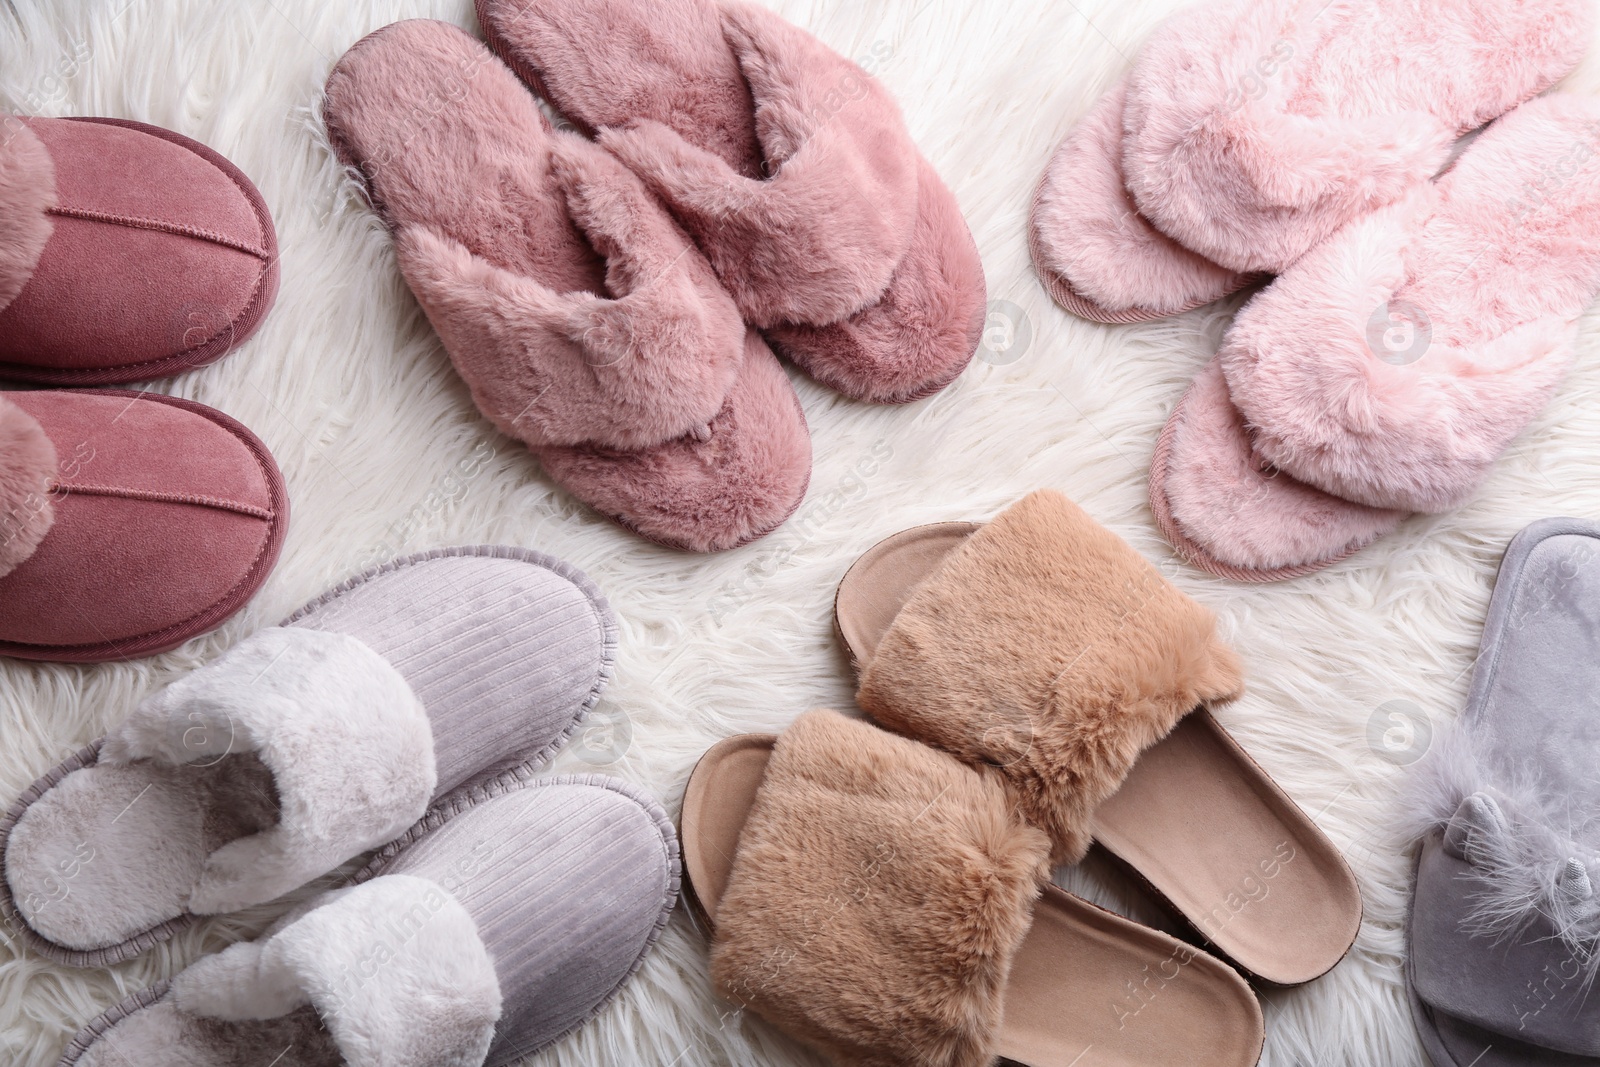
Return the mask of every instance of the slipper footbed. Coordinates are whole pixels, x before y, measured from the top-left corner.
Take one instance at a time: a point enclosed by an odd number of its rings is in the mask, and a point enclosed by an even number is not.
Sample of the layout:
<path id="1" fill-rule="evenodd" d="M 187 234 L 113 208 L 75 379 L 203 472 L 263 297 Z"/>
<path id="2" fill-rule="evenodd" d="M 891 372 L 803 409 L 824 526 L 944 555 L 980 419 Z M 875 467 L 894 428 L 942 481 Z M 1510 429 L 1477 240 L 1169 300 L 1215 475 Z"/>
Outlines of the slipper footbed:
<path id="1" fill-rule="evenodd" d="M 344 584 L 290 617 L 290 625 L 353 635 L 384 658 L 407 682 L 428 713 L 438 777 L 435 796 L 527 761 L 544 763 L 569 739 L 611 676 L 617 632 L 607 604 L 588 578 L 561 561 L 523 550 L 483 547 L 439 551 L 399 560 Z M 280 804 L 271 774 L 253 753 L 229 753 L 179 765 L 144 759 L 121 766 L 99 765 L 90 749 L 45 776 L 7 815 L 4 836 L 6 887 L 35 947 L 48 956 L 90 966 L 135 955 L 192 920 L 185 905 L 208 856 L 223 845 L 276 824 Z"/>

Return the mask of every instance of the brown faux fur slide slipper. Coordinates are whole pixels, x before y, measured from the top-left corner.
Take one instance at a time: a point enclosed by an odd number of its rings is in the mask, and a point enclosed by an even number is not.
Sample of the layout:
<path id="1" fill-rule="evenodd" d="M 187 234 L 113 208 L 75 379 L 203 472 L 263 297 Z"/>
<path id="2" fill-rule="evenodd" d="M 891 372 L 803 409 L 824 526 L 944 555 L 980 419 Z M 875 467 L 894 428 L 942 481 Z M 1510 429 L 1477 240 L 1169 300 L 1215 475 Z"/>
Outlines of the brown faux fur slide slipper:
<path id="1" fill-rule="evenodd" d="M 859 672 L 858 702 L 878 723 L 974 763 L 994 765 L 1015 790 L 1026 816 L 1052 837 L 1054 863 L 1074 863 L 1097 841 L 1144 880 L 1219 950 L 1253 975 L 1279 985 L 1301 984 L 1327 971 L 1346 954 L 1361 924 L 1362 904 L 1354 877 L 1335 846 L 1213 719 L 1204 705 L 1234 699 L 1242 690 L 1241 664 L 1215 633 L 1215 617 L 1169 583 L 1127 544 L 1057 492 L 1032 493 L 986 524 L 949 522 L 904 531 L 870 549 L 846 574 L 836 597 L 836 623 Z"/>
<path id="2" fill-rule="evenodd" d="M 712 930 L 711 973 L 719 994 L 849 1067 L 986 1067 L 1002 1057 L 1028 1067 L 1130 1067 L 1182 1063 L 1191 1067 L 1248 1067 L 1258 1061 L 1265 1031 L 1258 1002 L 1238 972 L 1190 945 L 1102 910 L 1048 884 L 1050 841 L 1018 817 L 1012 788 L 1000 774 L 825 709 L 801 716 L 781 737 L 748 734 L 723 741 L 703 755 L 687 786 L 681 822 L 685 867 L 699 913 Z"/>

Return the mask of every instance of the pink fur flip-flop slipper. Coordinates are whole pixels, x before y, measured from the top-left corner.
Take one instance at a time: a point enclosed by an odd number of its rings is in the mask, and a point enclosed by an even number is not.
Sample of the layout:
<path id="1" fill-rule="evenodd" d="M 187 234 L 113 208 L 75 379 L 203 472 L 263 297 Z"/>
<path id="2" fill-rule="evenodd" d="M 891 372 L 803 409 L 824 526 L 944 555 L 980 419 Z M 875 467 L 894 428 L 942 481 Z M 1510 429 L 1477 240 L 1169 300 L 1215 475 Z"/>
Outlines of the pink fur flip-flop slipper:
<path id="1" fill-rule="evenodd" d="M 161 395 L 118 390 L 37 391 L 0 393 L 0 655 L 33 660 L 91 663 L 158 654 L 216 628 L 244 606 L 272 571 L 287 531 L 288 501 L 282 477 L 265 445 L 237 421 L 205 405 Z"/>
<path id="2" fill-rule="evenodd" d="M 1576 321 L 1600 289 L 1600 101 L 1554 94 L 1526 103 L 1487 128 L 1436 182 L 1421 184 L 1400 200 L 1350 224 L 1290 267 L 1240 311 L 1214 362 L 1197 378 L 1164 429 L 1151 468 L 1151 505 L 1164 534 L 1187 559 L 1212 573 L 1239 580 L 1266 581 L 1303 575 L 1342 559 L 1397 526 L 1407 514 L 1449 511 L 1468 500 L 1497 457 L 1544 407 L 1573 361 Z"/>
<path id="3" fill-rule="evenodd" d="M 394 233 L 400 268 L 481 410 L 501 431 L 525 443 L 559 484 L 610 518 L 659 543 L 695 551 L 728 549 L 769 533 L 799 505 L 810 476 L 810 440 L 799 401 L 785 373 L 718 281 L 710 266 L 654 195 L 614 157 L 576 134 L 552 130 L 526 88 L 479 41 L 445 23 L 411 19 L 374 32 L 347 51 L 328 79 L 324 120 L 343 161 L 360 172 L 372 203 Z"/>
<path id="4" fill-rule="evenodd" d="M 1167 21 L 1140 51 L 1129 74 L 1096 105 L 1053 155 L 1035 202 L 1031 225 L 1035 264 L 1052 295 L 1069 311 L 1100 322 L 1136 322 L 1172 314 L 1211 302 L 1252 282 L 1252 275 L 1278 273 L 1349 222 L 1406 195 L 1445 165 L 1456 140 L 1551 86 L 1577 64 L 1592 33 L 1593 5 L 1584 0 L 1437 0 L 1405 12 L 1377 0 L 1224 0 L 1192 7 Z"/>
<path id="5" fill-rule="evenodd" d="M 590 775 L 538 778 L 524 765 L 447 796 L 354 876 L 285 914 L 257 940 L 233 944 L 111 1008 L 77 1034 L 57 1067 L 509 1067 L 546 1048 L 591 1019 L 622 990 L 659 938 L 678 902 L 679 848 L 669 818 L 654 799 L 624 782 Z"/>
<path id="6" fill-rule="evenodd" d="M 701 248 L 747 319 L 812 377 L 852 398 L 887 403 L 910 401 L 937 392 L 957 376 L 976 351 L 984 319 L 985 283 L 976 247 L 954 198 L 912 143 L 896 103 L 876 80 L 809 34 L 761 7 L 732 0 L 564 0 L 532 4 L 517 0 L 477 0 L 479 20 L 492 47 L 563 114 L 631 166 L 668 204 Z"/>
<path id="7" fill-rule="evenodd" d="M 254 332 L 274 302 L 279 282 L 278 249 L 272 220 L 260 193 L 239 169 L 209 147 L 171 131 L 133 121 L 99 118 L 26 118 L 0 115 L 0 377 L 47 384 L 100 385 L 159 378 L 220 359 Z"/>
<path id="8" fill-rule="evenodd" d="M 78 966 L 107 966 L 148 950 L 198 920 L 274 899 L 399 836 L 442 794 L 522 763 L 543 764 L 575 731 L 611 676 L 617 626 L 602 595 L 582 572 L 541 554 L 516 548 L 476 547 L 433 551 L 395 561 L 355 578 L 141 702 L 123 722 L 37 780 L 0 819 L 0 912 L 29 948 L 52 960 Z"/>

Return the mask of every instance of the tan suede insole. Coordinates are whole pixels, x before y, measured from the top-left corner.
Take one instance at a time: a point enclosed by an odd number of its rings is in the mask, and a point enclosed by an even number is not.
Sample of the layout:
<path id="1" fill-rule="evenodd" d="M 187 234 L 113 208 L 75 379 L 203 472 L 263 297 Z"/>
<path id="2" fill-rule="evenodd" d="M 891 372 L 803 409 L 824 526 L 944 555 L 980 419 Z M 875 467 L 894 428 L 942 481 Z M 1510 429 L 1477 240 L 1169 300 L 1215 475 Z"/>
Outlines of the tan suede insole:
<path id="1" fill-rule="evenodd" d="M 1094 840 L 1134 871 L 1221 951 L 1250 973 L 1275 984 L 1297 985 L 1323 974 L 1343 957 L 1359 930 L 1363 907 L 1354 877 L 1335 846 L 1203 708 L 1186 716 L 1167 738 L 1143 752 L 1119 790 L 1096 811 Z M 853 565 L 839 586 L 835 604 L 836 626 L 859 671 L 865 668 L 886 631 L 912 593 L 979 524 L 950 521 L 906 530 L 876 545 Z"/>
<path id="2" fill-rule="evenodd" d="M 1004 993 L 1004 1016 L 996 1054 L 1029 1067 L 1148 1067 L 1155 1064 L 1184 1064 L 1190 1067 L 1247 1067 L 1257 1062 L 1265 1035 L 1259 1006 L 1249 986 L 1227 965 L 1177 940 L 1096 907 L 1051 885 L 1035 906 L 1033 924 L 1015 958 Z M 714 928 L 718 906 L 728 882 L 741 831 L 755 800 L 776 738 L 772 735 L 741 735 L 718 743 L 700 759 L 687 785 L 680 824 L 688 895 L 709 928 Z"/>

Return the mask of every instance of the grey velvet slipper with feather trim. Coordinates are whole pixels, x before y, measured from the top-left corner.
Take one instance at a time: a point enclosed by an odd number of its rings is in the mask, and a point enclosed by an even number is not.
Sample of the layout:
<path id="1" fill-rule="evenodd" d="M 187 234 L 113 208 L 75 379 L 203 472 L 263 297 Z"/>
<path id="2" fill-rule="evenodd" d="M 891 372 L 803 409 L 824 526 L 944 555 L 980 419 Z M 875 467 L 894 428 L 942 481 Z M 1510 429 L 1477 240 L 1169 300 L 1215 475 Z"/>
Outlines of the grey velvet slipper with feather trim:
<path id="1" fill-rule="evenodd" d="M 33 950 L 58 963 L 104 967 L 168 939 L 199 916 L 226 913 L 274 899 L 401 835 L 438 797 L 519 764 L 546 762 L 566 742 L 610 678 L 617 627 L 603 596 L 581 571 L 539 553 L 504 546 L 437 550 L 391 562 L 346 583 L 140 703 L 124 722 L 35 782 L 0 820 L 0 912 Z"/>
<path id="2" fill-rule="evenodd" d="M 1592 985 L 1600 966 L 1600 893 L 1600 780 L 1593 772 L 1600 732 L 1596 711 L 1600 672 L 1600 522 L 1555 517 L 1534 523 L 1512 539 L 1500 568 L 1465 711 L 1453 730 L 1438 741 L 1419 770 L 1408 809 L 1420 815 L 1414 830 L 1422 840 L 1408 932 L 1407 980 L 1419 1033 L 1434 1067 L 1502 1067 L 1600 1063 L 1600 1017 L 1593 1009 Z"/>

